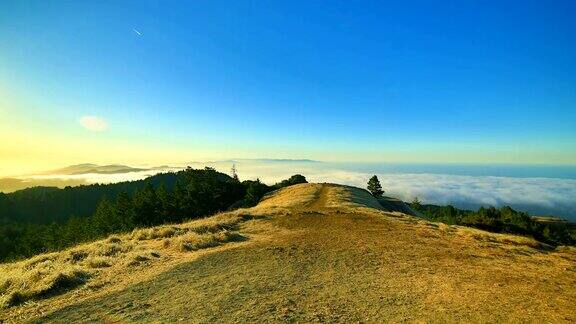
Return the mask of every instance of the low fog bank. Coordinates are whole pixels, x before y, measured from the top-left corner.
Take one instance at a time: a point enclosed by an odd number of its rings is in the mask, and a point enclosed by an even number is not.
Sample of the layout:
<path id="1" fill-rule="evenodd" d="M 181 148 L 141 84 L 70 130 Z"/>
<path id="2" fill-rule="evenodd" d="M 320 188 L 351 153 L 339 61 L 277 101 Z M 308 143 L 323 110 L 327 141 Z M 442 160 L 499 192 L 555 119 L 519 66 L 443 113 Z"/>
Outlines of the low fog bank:
<path id="1" fill-rule="evenodd" d="M 451 204 L 460 208 L 475 209 L 481 206 L 498 206 L 509 205 L 516 209 L 528 212 L 532 215 L 553 215 L 576 220 L 576 179 L 570 179 L 531 177 L 479 176 L 446 174 L 420 173 L 391 173 L 355 171 L 350 170 L 353 166 L 345 170 L 336 165 L 332 165 L 328 163 L 281 163 L 261 165 L 257 163 L 246 163 L 238 162 L 236 166 L 241 179 L 255 179 L 259 177 L 263 182 L 274 183 L 293 174 L 298 173 L 305 175 L 310 182 L 331 182 L 356 186 L 364 188 L 369 178 L 374 174 L 378 175 L 387 195 L 394 196 L 406 201 L 412 201 L 416 196 L 424 203 L 443 205 Z M 218 165 L 211 165 L 223 172 L 228 172 L 231 164 L 226 165 Z"/>
<path id="2" fill-rule="evenodd" d="M 533 173 L 538 176 L 531 177 L 525 166 L 521 177 L 501 176 L 502 170 L 494 167 L 494 176 L 486 172 L 491 168 L 482 168 L 482 174 L 472 169 L 468 173 L 481 175 L 466 175 L 462 166 L 453 166 L 455 174 L 451 174 L 451 166 L 430 167 L 430 172 L 426 173 L 426 166 L 396 168 L 349 164 L 302 161 L 244 160 L 204 163 L 186 163 L 193 168 L 213 167 L 219 171 L 229 173 L 234 163 L 241 180 L 254 180 L 258 178 L 265 183 L 272 184 L 299 172 L 311 182 L 330 182 L 351 185 L 364 188 L 368 180 L 373 174 L 377 174 L 387 194 L 409 202 L 417 197 L 424 203 L 443 205 L 451 204 L 460 208 L 476 209 L 480 206 L 496 206 L 509 205 L 516 209 L 526 211 L 533 215 L 555 215 L 576 221 L 576 179 L 563 178 L 538 177 L 541 169 Z M 23 180 L 28 187 L 32 184 L 38 185 L 49 184 L 60 186 L 93 183 L 109 183 L 143 179 L 156 173 L 180 170 L 185 166 L 173 166 L 128 173 L 37 176 Z M 521 172 L 509 166 L 506 174 L 513 174 Z M 442 175 L 439 171 L 447 173 Z"/>

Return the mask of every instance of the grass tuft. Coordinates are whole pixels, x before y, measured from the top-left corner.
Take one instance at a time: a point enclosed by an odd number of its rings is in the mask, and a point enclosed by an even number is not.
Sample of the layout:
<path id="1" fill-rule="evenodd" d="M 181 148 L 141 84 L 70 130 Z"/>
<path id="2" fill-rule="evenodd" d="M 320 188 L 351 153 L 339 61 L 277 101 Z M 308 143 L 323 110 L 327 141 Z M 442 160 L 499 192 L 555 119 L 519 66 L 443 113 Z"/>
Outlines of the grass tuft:
<path id="1" fill-rule="evenodd" d="M 177 244 L 178 248 L 182 251 L 192 251 L 217 246 L 223 243 L 242 240 L 244 237 L 237 233 L 225 230 L 220 232 L 214 233 L 204 234 L 200 234 L 195 232 L 191 232 L 179 237 Z"/>
<path id="2" fill-rule="evenodd" d="M 94 256 L 87 259 L 86 260 L 86 266 L 90 268 L 103 268 L 112 266 L 113 263 L 111 258 L 108 257 Z"/>
<path id="3" fill-rule="evenodd" d="M 71 260 L 73 263 L 83 261 L 89 255 L 87 251 L 81 250 L 72 250 L 70 251 L 69 252 L 69 256 Z"/>
<path id="4" fill-rule="evenodd" d="M 71 267 L 58 270 L 52 269 L 43 266 L 28 273 L 22 273 L 18 276 L 4 278 L 4 290 L 0 298 L 0 307 L 8 307 L 17 305 L 30 300 L 39 299 L 51 296 L 78 286 L 86 282 L 92 276 L 89 272 L 78 267 Z"/>
<path id="5" fill-rule="evenodd" d="M 111 236 L 107 239 L 108 244 L 109 243 L 118 243 L 122 242 L 122 240 L 119 236 L 115 235 L 113 235 Z"/>

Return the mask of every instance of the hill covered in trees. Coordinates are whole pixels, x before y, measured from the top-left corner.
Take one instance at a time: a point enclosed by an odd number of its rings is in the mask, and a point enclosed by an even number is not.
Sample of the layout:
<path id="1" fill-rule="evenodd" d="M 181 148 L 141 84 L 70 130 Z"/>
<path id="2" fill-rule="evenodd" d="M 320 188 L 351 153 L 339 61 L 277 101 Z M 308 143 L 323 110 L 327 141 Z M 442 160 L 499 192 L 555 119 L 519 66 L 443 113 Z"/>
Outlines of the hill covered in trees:
<path id="1" fill-rule="evenodd" d="M 73 216 L 84 217 L 93 214 L 98 203 L 105 197 L 112 199 L 122 192 L 131 195 L 143 188 L 149 183 L 156 187 L 162 184 L 169 189 L 174 186 L 178 177 L 178 173 L 164 173 L 152 176 L 144 180 L 132 181 L 109 184 L 97 184 L 68 187 L 61 189 L 54 187 L 33 187 L 6 194 L 0 192 L 0 223 L 11 223 L 16 222 L 20 223 L 49 224 L 53 222 L 62 222 Z"/>
<path id="2" fill-rule="evenodd" d="M 145 227 L 168 223 L 174 223 L 210 215 L 220 211 L 255 205 L 265 193 L 292 184 L 307 182 L 303 176 L 296 175 L 271 187 L 258 181 L 239 181 L 237 177 L 230 177 L 211 168 L 199 169 L 187 169 L 179 172 L 159 174 L 143 180 L 103 185 L 98 184 L 60 189 L 48 187 L 39 187 L 27 189 L 8 194 L 0 194 L 0 261 L 11 260 L 34 255 L 39 253 L 58 250 L 78 243 L 93 240 L 114 233 L 129 231 L 138 227 Z"/>

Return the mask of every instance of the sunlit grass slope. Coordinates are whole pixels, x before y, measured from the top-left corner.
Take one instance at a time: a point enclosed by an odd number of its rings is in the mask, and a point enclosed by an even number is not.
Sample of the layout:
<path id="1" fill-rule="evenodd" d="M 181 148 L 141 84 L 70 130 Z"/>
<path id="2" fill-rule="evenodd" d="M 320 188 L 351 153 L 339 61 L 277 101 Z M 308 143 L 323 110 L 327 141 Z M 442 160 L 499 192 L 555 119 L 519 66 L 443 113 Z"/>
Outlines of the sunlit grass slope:
<path id="1" fill-rule="evenodd" d="M 236 213 L 231 213 L 177 225 L 167 225 L 144 229 L 138 229 L 129 234 L 111 236 L 104 240 L 82 245 L 60 252 L 40 255 L 23 261 L 0 265 L 0 307 L 6 308 L 19 305 L 26 302 L 46 299 L 78 287 L 89 290 L 122 281 L 121 276 L 139 272 L 142 267 L 154 266 L 171 258 L 178 258 L 184 253 L 218 246 L 228 242 L 238 242 L 245 239 L 235 230 L 240 222 L 246 221 L 248 216 L 243 216 Z"/>
<path id="2" fill-rule="evenodd" d="M 363 189 L 327 184 L 299 184 L 271 193 L 257 206 L 187 223 L 146 229 L 19 262 L 0 266 L 0 292 L 4 307 L 0 312 L 0 318 L 10 321 L 31 320 L 65 322 L 88 321 L 182 321 L 193 322 L 300 321 L 376 322 L 385 321 L 491 321 L 572 322 L 576 320 L 576 250 L 566 247 L 553 248 L 526 237 L 490 233 L 474 229 L 429 222 L 423 219 L 387 210 Z"/>

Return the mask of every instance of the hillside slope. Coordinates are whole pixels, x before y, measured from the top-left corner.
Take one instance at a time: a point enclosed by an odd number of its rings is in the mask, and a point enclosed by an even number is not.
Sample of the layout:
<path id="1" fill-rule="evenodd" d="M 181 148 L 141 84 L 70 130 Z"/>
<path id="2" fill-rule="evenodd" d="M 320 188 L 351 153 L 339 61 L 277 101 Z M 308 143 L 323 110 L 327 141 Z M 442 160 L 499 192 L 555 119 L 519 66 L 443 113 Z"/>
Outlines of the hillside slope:
<path id="1" fill-rule="evenodd" d="M 388 212 L 363 189 L 329 184 L 301 184 L 282 189 L 268 196 L 257 206 L 190 223 L 145 230 L 95 243 L 87 247 L 76 247 L 75 251 L 90 251 L 115 241 L 120 247 L 132 246 L 129 257 L 121 251 L 113 255 L 110 266 L 88 271 L 86 280 L 74 289 L 65 287 L 45 291 L 25 303 L 0 310 L 0 318 L 16 321 L 33 318 L 38 321 L 190 321 L 194 322 L 283 321 L 418 321 L 519 321 L 572 322 L 576 320 L 576 251 L 571 248 L 552 249 L 529 238 L 489 233 L 469 228 L 433 223 L 397 212 Z M 69 261 L 71 250 L 1 267 L 0 271 L 32 271 L 41 263 L 51 262 L 50 272 Z M 198 235 L 213 235 L 213 244 L 198 244 Z M 80 260 L 76 266 L 86 266 Z"/>

